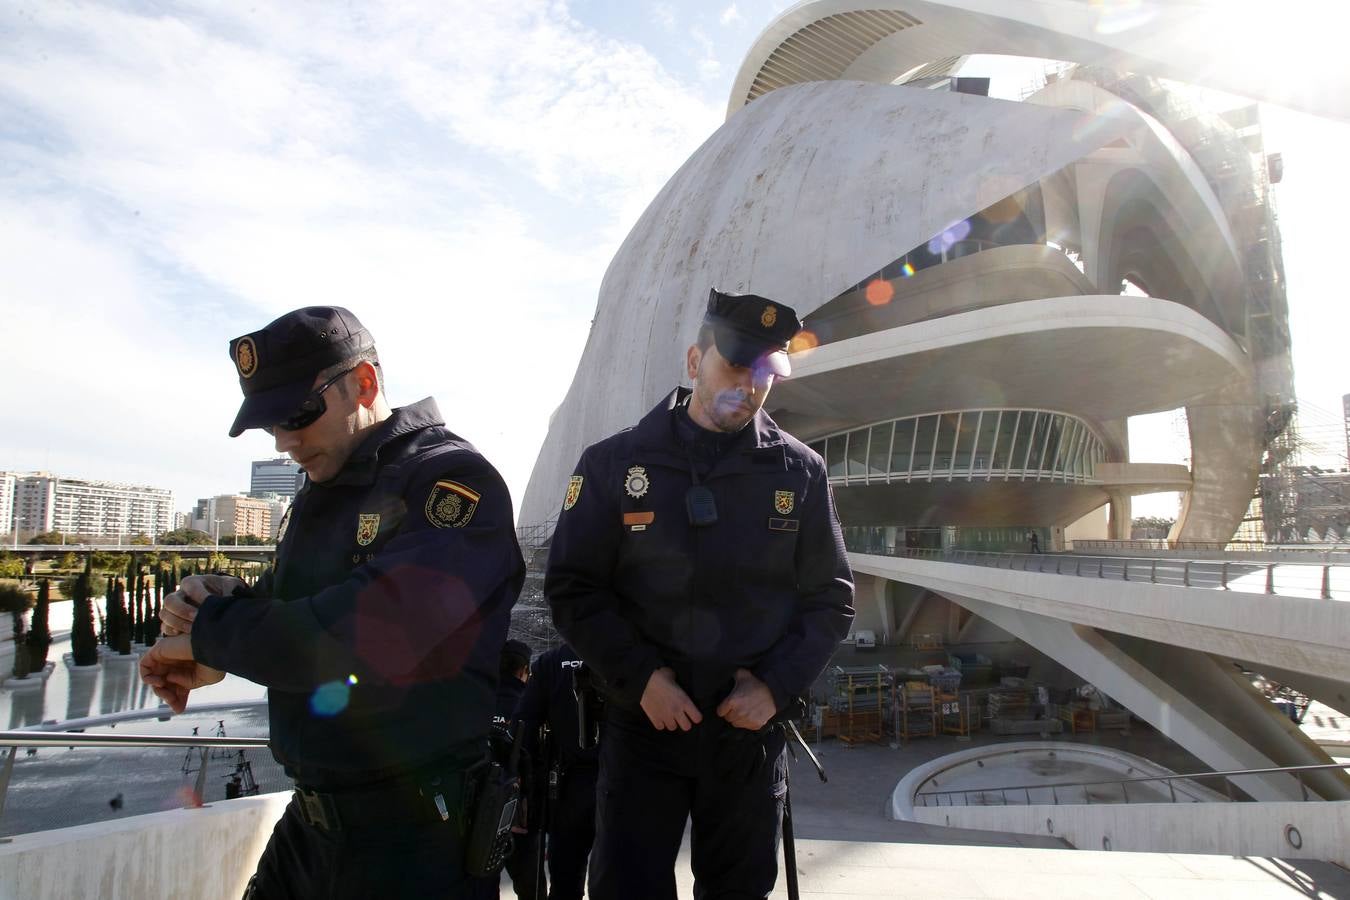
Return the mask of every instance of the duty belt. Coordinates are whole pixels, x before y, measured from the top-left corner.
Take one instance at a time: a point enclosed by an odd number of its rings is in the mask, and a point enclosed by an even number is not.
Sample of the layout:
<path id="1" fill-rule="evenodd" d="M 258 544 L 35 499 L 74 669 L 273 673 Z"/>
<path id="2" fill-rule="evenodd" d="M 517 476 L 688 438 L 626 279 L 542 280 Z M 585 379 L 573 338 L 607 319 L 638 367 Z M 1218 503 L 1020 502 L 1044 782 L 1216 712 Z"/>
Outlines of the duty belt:
<path id="1" fill-rule="evenodd" d="M 297 786 L 294 791 L 294 801 L 297 813 L 306 824 L 329 832 L 381 825 L 443 822 L 432 797 L 420 791 L 421 783 L 404 781 L 373 788 L 330 793 Z M 464 771 L 449 771 L 442 775 L 434 788 L 448 810 L 461 811 L 464 793 Z M 431 785 L 433 780 L 427 779 L 424 784 Z"/>

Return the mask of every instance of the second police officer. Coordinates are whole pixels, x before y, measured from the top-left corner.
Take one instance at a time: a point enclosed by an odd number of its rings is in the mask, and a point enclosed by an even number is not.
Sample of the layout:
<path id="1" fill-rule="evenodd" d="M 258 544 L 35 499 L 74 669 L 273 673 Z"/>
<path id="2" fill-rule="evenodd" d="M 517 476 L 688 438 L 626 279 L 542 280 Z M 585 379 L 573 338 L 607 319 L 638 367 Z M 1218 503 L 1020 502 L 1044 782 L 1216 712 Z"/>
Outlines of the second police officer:
<path id="1" fill-rule="evenodd" d="M 544 826 L 547 838 L 548 900 L 582 900 L 588 861 L 595 832 L 595 797 L 598 768 L 598 749 L 591 728 L 584 737 L 580 731 L 577 678 L 583 662 L 571 647 L 565 644 L 541 654 L 531 666 L 531 675 L 515 713 L 522 726 L 536 731 L 541 724 L 548 727 L 542 779 L 549 790 Z"/>
<path id="2" fill-rule="evenodd" d="M 689 819 L 696 897 L 765 897 L 773 888 L 786 773 L 783 732 L 764 726 L 815 681 L 852 622 L 852 580 L 822 458 L 776 425 L 762 408 L 775 379 L 788 374 L 787 344 L 802 326 L 792 308 L 759 296 L 713 292 L 700 333 L 684 359 L 693 390 L 679 387 L 637 424 L 586 449 L 569 483 L 551 549 L 545 590 L 557 628 L 606 685 L 608 718 L 601 746 L 595 848 L 591 859 L 590 894 L 596 900 L 675 898 L 674 864 Z"/>

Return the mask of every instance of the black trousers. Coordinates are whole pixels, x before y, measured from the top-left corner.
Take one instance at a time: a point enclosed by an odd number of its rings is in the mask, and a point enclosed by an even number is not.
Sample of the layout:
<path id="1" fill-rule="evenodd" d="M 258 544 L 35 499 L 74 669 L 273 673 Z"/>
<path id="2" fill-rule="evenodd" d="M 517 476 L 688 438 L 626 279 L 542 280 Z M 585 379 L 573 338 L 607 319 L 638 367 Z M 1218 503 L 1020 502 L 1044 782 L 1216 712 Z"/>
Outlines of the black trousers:
<path id="1" fill-rule="evenodd" d="M 548 900 L 581 900 L 584 892 L 588 858 L 591 852 L 595 834 L 597 768 L 576 766 L 568 768 L 561 779 L 559 797 L 551 809 L 547 848 L 549 881 Z"/>
<path id="2" fill-rule="evenodd" d="M 458 826 L 429 817 L 419 821 L 365 826 L 358 821 L 352 827 L 330 832 L 304 822 L 294 798 L 277 824 L 257 866 L 249 897 L 258 900 L 363 900 L 367 898 L 470 898 L 471 884 L 463 869 L 465 846 Z"/>
<path id="3" fill-rule="evenodd" d="M 785 739 L 780 728 L 758 733 L 732 728 L 708 709 L 702 723 L 688 732 L 657 732 L 641 714 L 611 709 L 601 746 L 597 806 L 597 829 L 589 882 L 591 900 L 676 900 L 674 869 L 686 822 L 692 818 L 691 845 L 696 899 L 767 898 L 777 878 L 777 853 L 786 783 Z"/>

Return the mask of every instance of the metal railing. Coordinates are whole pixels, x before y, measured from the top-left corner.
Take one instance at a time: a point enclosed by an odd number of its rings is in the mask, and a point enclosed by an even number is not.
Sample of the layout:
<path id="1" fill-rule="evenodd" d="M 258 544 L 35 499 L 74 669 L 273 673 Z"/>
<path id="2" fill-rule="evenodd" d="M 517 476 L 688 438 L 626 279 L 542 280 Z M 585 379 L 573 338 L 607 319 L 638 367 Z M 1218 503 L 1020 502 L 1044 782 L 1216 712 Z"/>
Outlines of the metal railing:
<path id="1" fill-rule="evenodd" d="M 1323 599 L 1350 599 L 1350 566 L 1329 564 L 1224 560 L 1201 560 L 1172 557 L 1089 556 L 1079 554 L 994 552 L 988 551 L 865 546 L 857 541 L 848 543 L 849 552 L 963 564 L 1047 574 L 1142 582 L 1153 584 L 1243 592 L 1315 597 Z"/>
<path id="2" fill-rule="evenodd" d="M 168 720 L 172 714 L 166 707 L 143 709 L 31 726 L 21 730 L 0 731 L 0 836 L 34 832 L 177 807 L 196 807 L 220 799 L 290 789 L 294 784 L 267 750 L 268 737 L 226 737 L 224 712 L 242 716 L 246 724 L 265 708 L 265 701 L 228 701 L 191 706 L 184 715 L 187 724 L 201 722 L 202 733 L 176 734 L 85 733 L 86 728 L 112 729 L 134 720 Z M 207 721 L 216 720 L 217 734 L 209 735 Z M 208 789 L 208 775 L 214 776 Z"/>
<path id="3" fill-rule="evenodd" d="M 126 734 L 90 734 L 75 732 L 0 731 L 0 747 L 8 747 L 4 763 L 0 771 L 0 817 L 3 816 L 18 750 L 22 748 L 34 750 L 44 748 L 161 748 L 184 747 L 190 755 L 193 749 L 200 749 L 196 782 L 184 805 L 190 807 L 202 806 L 206 790 L 206 779 L 211 751 L 267 748 L 269 742 L 267 738 L 187 736 L 161 736 Z"/>
<path id="4" fill-rule="evenodd" d="M 982 801 L 996 794 L 1002 801 L 1002 805 L 1014 805 L 1009 799 L 1009 791 L 1015 796 L 1021 792 L 1023 801 L 1020 805 L 1033 805 L 1031 797 L 1033 791 L 1042 792 L 1050 790 L 1051 805 L 1060 805 L 1060 792 L 1081 788 L 1085 806 L 1093 803 L 1090 787 L 1119 787 L 1122 800 L 1126 803 L 1137 802 L 1159 802 L 1156 797 L 1131 801 L 1127 785 L 1165 782 L 1169 791 L 1169 802 L 1178 803 L 1176 781 L 1198 782 L 1204 779 L 1224 778 L 1225 793 L 1229 801 L 1238 801 L 1231 778 L 1275 774 L 1290 774 L 1299 782 L 1302 801 L 1312 801 L 1303 775 L 1307 772 L 1350 769 L 1350 763 L 1313 765 L 1151 776 L 1122 779 L 980 788 L 920 792 L 915 794 L 915 801 L 922 799 L 922 806 L 956 806 L 955 798 L 960 797 L 964 802 L 960 805 L 996 805 L 987 802 L 969 804 L 969 795 L 978 795 Z M 931 805 L 928 798 L 935 798 Z"/>

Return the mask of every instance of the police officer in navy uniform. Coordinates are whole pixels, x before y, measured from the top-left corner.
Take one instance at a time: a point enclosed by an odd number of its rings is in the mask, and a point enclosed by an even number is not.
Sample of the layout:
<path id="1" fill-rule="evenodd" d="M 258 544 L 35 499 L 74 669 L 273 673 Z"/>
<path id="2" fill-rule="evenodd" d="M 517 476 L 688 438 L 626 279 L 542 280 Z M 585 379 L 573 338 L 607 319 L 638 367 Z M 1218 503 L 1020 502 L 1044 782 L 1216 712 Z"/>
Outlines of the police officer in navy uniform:
<path id="1" fill-rule="evenodd" d="M 517 760 L 524 802 L 518 806 L 513 832 L 513 846 L 504 867 L 511 879 L 514 895 L 521 900 L 536 900 L 535 873 L 535 857 L 537 833 L 526 829 L 535 816 L 534 796 L 537 792 L 528 751 Z M 508 639 L 501 652 L 496 707 L 492 722 L 504 743 L 513 742 L 519 727 L 516 712 L 526 690 L 530 674 L 531 651 L 529 645 L 520 640 Z M 500 872 L 482 878 L 474 893 L 474 898 L 498 898 L 500 894 Z"/>
<path id="2" fill-rule="evenodd" d="M 764 726 L 815 681 L 852 622 L 852 578 L 822 459 L 777 426 L 762 408 L 775 378 L 788 374 L 787 346 L 801 326 L 793 309 L 763 297 L 712 292 L 697 342 L 685 355 L 693 390 L 679 388 L 634 426 L 586 449 L 569 483 L 551 549 L 545 590 L 558 630 L 606 684 L 609 704 L 600 757 L 596 839 L 588 888 L 594 900 L 676 897 L 673 867 L 687 819 L 692 818 L 692 858 L 696 897 L 766 897 L 773 888 L 786 771 L 783 730 Z"/>
<path id="3" fill-rule="evenodd" d="M 466 897 L 469 885 L 464 869 L 465 771 L 483 758 L 493 714 L 499 655 L 524 572 L 506 486 L 494 468 L 466 441 L 447 429 L 432 399 L 392 410 L 386 401 L 372 337 L 351 312 L 334 306 L 297 309 L 229 345 L 245 398 L 229 434 L 264 428 L 308 475 L 283 524 L 275 568 L 250 591 L 240 580 L 216 575 L 188 578 L 163 606 L 164 637 L 140 661 L 141 676 L 177 713 L 183 710 L 190 690 L 233 673 L 269 687 L 270 749 L 298 786 L 258 864 L 249 897 Z"/>
<path id="4" fill-rule="evenodd" d="M 584 892 L 587 863 L 594 840 L 598 746 L 589 736 L 583 749 L 579 726 L 576 674 L 583 664 L 580 658 L 570 646 L 563 644 L 540 655 L 531 666 L 531 675 L 515 714 L 522 726 L 535 730 L 546 723 L 549 732 L 545 780 L 556 794 L 549 800 L 546 826 L 548 879 L 549 883 L 548 900 L 581 900 Z M 556 788 L 546 773 L 556 771 Z"/>

